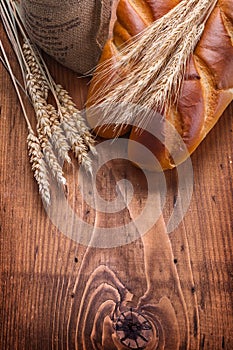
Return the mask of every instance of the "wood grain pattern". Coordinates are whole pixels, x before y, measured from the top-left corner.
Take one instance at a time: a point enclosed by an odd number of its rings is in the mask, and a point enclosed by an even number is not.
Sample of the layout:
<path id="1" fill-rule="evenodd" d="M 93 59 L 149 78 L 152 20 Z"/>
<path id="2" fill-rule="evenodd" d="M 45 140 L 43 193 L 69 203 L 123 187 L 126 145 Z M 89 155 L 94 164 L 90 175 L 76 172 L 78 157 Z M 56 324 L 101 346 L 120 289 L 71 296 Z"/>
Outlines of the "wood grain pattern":
<path id="1" fill-rule="evenodd" d="M 108 350 L 134 348 L 159 349 L 195 349 L 216 350 L 233 348 L 233 258 L 232 237 L 233 227 L 232 200 L 233 188 L 232 180 L 233 170 L 233 105 L 229 107 L 221 119 L 192 157 L 194 173 L 194 192 L 189 210 L 179 227 L 172 234 L 167 235 L 165 225 L 173 206 L 176 193 L 176 180 L 174 171 L 166 173 L 168 191 L 163 215 L 148 233 L 135 241 L 123 246 L 105 249 L 84 246 L 67 237 L 54 226 L 46 215 L 39 197 L 28 159 L 26 143 L 27 132 L 20 108 L 9 77 L 5 70 L 0 65 L 0 167 L 1 171 L 0 182 L 0 268 L 1 278 L 0 301 L 0 349 L 73 349 L 84 350 L 101 349 Z M 91 183 L 85 184 L 85 179 L 77 175 L 78 169 L 76 165 L 64 168 L 69 182 L 68 198 L 71 205 L 84 221 L 93 225 L 93 240 L 96 233 L 95 227 L 116 227 L 131 220 L 142 210 L 147 194 L 147 187 L 143 173 L 124 160 L 115 160 L 104 165 L 97 179 L 97 189 L 106 200 L 113 200 L 116 196 L 116 182 L 126 177 L 134 186 L 134 197 L 128 209 L 115 215 L 97 213 L 84 202 L 78 186 L 82 180 L 87 191 L 93 187 Z M 49 59 L 54 76 L 71 92 L 80 108 L 84 105 L 89 81 L 78 77 Z M 1 27 L 0 32 L 6 46 L 8 54 L 12 54 Z M 13 56 L 11 62 L 16 73 L 19 69 Z"/>

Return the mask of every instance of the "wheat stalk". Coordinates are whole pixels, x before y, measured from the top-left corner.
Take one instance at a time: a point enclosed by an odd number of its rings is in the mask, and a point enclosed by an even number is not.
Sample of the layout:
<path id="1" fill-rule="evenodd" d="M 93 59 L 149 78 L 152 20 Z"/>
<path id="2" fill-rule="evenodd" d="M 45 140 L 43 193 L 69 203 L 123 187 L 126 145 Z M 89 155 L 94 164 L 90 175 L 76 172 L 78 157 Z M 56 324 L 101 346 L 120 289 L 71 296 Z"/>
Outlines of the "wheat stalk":
<path id="1" fill-rule="evenodd" d="M 59 110 L 61 116 L 62 124 L 61 124 L 67 139 L 77 159 L 79 164 L 83 166 L 90 173 L 92 173 L 91 163 L 91 159 L 88 155 L 88 150 L 90 149 L 92 153 L 96 154 L 94 147 L 94 142 L 93 138 L 88 129 L 80 112 L 76 107 L 71 97 L 67 91 L 60 85 L 56 83 L 55 89 L 60 106 Z"/>
<path id="2" fill-rule="evenodd" d="M 50 195 L 48 175 L 45 162 L 44 162 L 42 153 L 40 143 L 38 139 L 34 134 L 31 124 L 28 118 L 24 104 L 20 94 L 18 86 L 10 65 L 9 60 L 4 49 L 2 42 L 0 40 L 0 47 L 3 55 L 4 61 L 6 65 L 8 70 L 14 86 L 22 109 L 25 120 L 27 124 L 29 133 L 27 139 L 30 161 L 32 165 L 32 169 L 34 173 L 34 176 L 37 182 L 39 187 L 39 191 L 43 200 L 46 205 L 50 205 Z"/>
<path id="3" fill-rule="evenodd" d="M 94 147 L 95 142 L 92 135 L 87 127 L 86 123 L 81 113 L 77 108 L 71 97 L 67 91 L 60 85 L 56 84 L 55 88 L 57 93 L 58 99 L 61 105 L 62 106 L 68 111 L 75 124 L 74 126 L 82 137 L 84 142 L 94 155 L 95 153 L 96 155 L 96 151 Z"/>
<path id="4" fill-rule="evenodd" d="M 149 122 L 152 115 L 151 110 L 156 110 L 163 114 L 167 112 L 173 103 L 175 104 L 180 93 L 186 69 L 187 63 L 204 30 L 205 23 L 218 0 L 183 0 L 168 13 L 156 21 L 145 30 L 120 49 L 118 55 L 114 61 L 110 60 L 100 65 L 96 80 L 98 82 L 98 74 L 105 79 L 105 83 L 90 100 L 91 104 L 95 100 L 94 105 L 101 104 L 103 113 L 101 123 L 106 124 L 126 124 L 135 123 L 142 128 Z M 115 108 L 117 104 L 123 106 L 120 114 L 119 108 Z M 139 114 L 140 118 L 136 119 Z"/>
<path id="5" fill-rule="evenodd" d="M 82 137 L 78 134 L 77 133 L 75 122 L 74 120 L 70 118 L 70 114 L 68 113 L 66 108 L 61 106 L 60 108 L 60 112 L 62 117 L 62 123 L 61 125 L 67 140 L 74 154 L 77 159 L 79 164 L 84 166 L 85 169 L 90 173 L 92 173 L 91 164 L 91 160 L 87 153 L 88 153 L 88 149 L 84 142 L 83 141 Z"/>

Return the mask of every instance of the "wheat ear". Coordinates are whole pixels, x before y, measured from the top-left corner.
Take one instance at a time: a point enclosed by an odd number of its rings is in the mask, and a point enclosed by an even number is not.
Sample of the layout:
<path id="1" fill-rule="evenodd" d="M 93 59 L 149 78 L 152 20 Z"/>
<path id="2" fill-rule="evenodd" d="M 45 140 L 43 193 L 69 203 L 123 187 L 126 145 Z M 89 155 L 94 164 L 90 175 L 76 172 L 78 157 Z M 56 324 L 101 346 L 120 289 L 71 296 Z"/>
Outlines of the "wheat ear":
<path id="1" fill-rule="evenodd" d="M 27 138 L 28 149 L 29 151 L 30 162 L 32 165 L 32 169 L 34 173 L 34 176 L 38 184 L 39 188 L 39 192 L 42 198 L 46 205 L 50 205 L 50 196 L 48 174 L 45 161 L 44 162 L 43 155 L 41 149 L 39 140 L 31 130 L 30 130 L 29 134 Z"/>
<path id="2" fill-rule="evenodd" d="M 68 154 L 70 147 L 64 134 L 61 124 L 58 111 L 57 111 L 53 105 L 49 104 L 47 104 L 46 108 L 51 124 L 51 132 L 52 136 L 51 137 L 51 141 L 56 152 L 61 162 L 65 160 L 70 164 L 71 160 Z"/>

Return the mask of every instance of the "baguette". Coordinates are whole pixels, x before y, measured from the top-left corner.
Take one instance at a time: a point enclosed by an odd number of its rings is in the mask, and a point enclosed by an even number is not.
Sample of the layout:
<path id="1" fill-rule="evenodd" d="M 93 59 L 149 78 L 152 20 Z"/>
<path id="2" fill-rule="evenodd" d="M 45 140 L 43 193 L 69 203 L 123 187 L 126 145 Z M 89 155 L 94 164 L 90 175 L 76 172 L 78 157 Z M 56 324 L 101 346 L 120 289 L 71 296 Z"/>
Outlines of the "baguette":
<path id="1" fill-rule="evenodd" d="M 165 117 L 168 121 L 172 123 L 182 138 L 190 155 L 194 151 L 216 123 L 223 112 L 233 99 L 233 0 L 219 0 L 206 23 L 204 32 L 188 63 L 183 84 L 177 104 L 169 109 Z M 100 61 L 102 63 L 111 58 L 113 63 L 116 58 L 116 53 L 120 51 L 123 44 L 139 33 L 178 4 L 179 0 L 120 0 L 117 7 L 116 20 L 113 30 L 113 36 L 105 45 Z M 130 131 L 130 139 L 138 142 L 129 142 L 128 150 L 130 159 L 141 166 L 154 171 L 154 166 L 149 157 L 141 153 L 142 148 L 137 147 L 137 143 L 143 144 L 152 152 L 159 161 L 163 169 L 173 168 L 176 164 L 165 146 L 166 140 L 162 143 L 149 132 L 125 125 L 120 131 L 123 134 Z M 94 104 L 95 100 L 99 100 L 101 95 L 101 87 L 104 86 L 106 77 L 101 74 L 101 64 L 95 71 L 90 87 L 87 106 Z M 96 133 L 105 138 L 111 138 L 119 134 L 119 128 L 115 131 L 114 126 L 94 128 L 96 122 L 87 115 L 88 121 Z M 181 152 L 178 158 L 178 163 L 182 162 L 186 156 Z M 148 128 L 152 130 L 155 126 L 152 119 Z"/>

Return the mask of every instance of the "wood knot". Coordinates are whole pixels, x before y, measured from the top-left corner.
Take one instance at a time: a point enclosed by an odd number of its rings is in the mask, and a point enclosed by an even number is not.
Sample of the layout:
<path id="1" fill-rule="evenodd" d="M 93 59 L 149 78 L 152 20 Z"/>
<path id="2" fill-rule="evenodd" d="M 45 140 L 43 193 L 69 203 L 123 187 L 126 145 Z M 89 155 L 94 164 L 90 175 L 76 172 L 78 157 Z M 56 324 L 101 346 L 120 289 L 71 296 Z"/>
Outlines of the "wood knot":
<path id="1" fill-rule="evenodd" d="M 121 343 L 125 346 L 130 349 L 135 349 L 142 350 L 146 348 L 148 344 L 151 340 L 153 336 L 153 328 L 149 320 L 143 315 L 131 309 L 122 313 L 121 314 L 116 323 L 116 333 Z"/>

